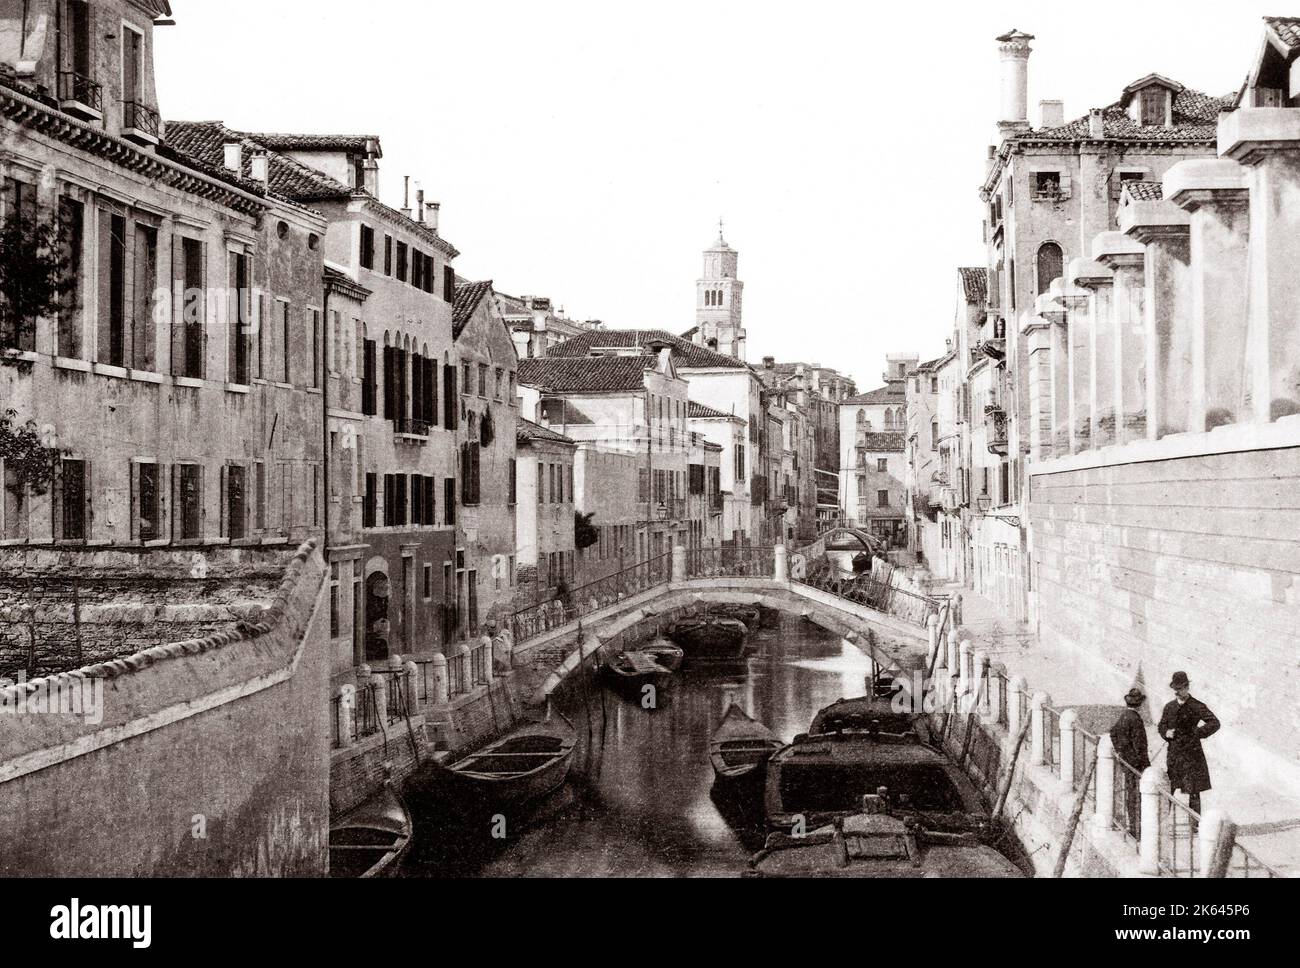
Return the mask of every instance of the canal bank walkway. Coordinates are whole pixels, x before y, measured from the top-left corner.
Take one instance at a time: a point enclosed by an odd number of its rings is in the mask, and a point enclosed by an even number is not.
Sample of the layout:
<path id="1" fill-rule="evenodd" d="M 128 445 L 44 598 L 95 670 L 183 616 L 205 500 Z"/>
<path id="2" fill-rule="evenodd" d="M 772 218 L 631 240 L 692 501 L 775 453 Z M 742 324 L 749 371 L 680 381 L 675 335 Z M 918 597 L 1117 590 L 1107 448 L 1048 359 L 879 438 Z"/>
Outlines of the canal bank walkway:
<path id="1" fill-rule="evenodd" d="M 989 654 L 991 662 L 1004 664 L 1009 677 L 1024 676 L 1031 693 L 1046 692 L 1055 707 L 1103 703 L 1120 706 L 1123 694 L 1135 683 L 1121 681 L 1118 672 L 1075 650 L 1047 644 L 1025 623 L 1015 622 L 998 603 L 957 583 L 929 582 L 930 594 L 962 597 L 962 628 L 978 647 Z M 1213 788 L 1202 796 L 1204 808 L 1222 809 L 1240 826 L 1239 840 L 1259 858 L 1286 876 L 1300 876 L 1300 798 L 1260 783 L 1256 773 L 1221 749 L 1211 737 L 1203 743 Z M 1151 759 L 1157 768 L 1163 768 L 1166 743 L 1158 736 L 1152 719 L 1173 694 L 1167 687 L 1168 669 L 1155 681 L 1139 683 L 1148 698 L 1142 713 L 1146 722 Z M 1195 687 L 1195 669 L 1188 671 Z M 1215 711 L 1226 720 L 1224 709 Z"/>

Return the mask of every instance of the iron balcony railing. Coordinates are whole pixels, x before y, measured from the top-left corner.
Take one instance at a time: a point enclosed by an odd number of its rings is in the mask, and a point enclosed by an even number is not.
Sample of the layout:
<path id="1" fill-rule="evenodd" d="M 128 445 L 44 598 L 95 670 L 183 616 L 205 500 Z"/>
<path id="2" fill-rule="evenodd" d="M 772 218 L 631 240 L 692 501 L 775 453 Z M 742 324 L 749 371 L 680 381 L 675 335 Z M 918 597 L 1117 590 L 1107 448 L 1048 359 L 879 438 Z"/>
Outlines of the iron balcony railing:
<path id="1" fill-rule="evenodd" d="M 156 111 L 137 101 L 123 101 L 124 110 L 123 127 L 132 130 L 155 139 L 159 137 L 160 129 L 160 117 Z"/>
<path id="2" fill-rule="evenodd" d="M 102 115 L 103 108 L 102 85 L 87 76 L 71 71 L 65 71 L 58 74 L 58 93 L 61 103 L 74 102 Z"/>

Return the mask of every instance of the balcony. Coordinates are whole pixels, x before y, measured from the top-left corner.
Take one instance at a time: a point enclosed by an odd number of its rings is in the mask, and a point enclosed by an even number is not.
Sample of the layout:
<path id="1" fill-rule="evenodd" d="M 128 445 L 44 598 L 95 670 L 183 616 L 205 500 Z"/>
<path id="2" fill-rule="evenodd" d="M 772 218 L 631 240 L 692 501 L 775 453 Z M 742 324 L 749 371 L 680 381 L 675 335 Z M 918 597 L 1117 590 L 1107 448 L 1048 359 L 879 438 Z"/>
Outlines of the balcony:
<path id="1" fill-rule="evenodd" d="M 61 110 L 87 121 L 101 121 L 103 117 L 102 86 L 90 78 L 72 71 L 58 73 L 58 93 Z"/>
<path id="2" fill-rule="evenodd" d="M 994 454 L 1004 456 L 1008 454 L 1007 424 L 1006 413 L 998 404 L 990 404 L 985 407 L 985 427 L 989 452 Z"/>
<path id="3" fill-rule="evenodd" d="M 157 112 L 137 101 L 124 101 L 123 105 L 124 111 L 122 137 L 144 145 L 158 145 L 160 136 L 160 119 Z"/>

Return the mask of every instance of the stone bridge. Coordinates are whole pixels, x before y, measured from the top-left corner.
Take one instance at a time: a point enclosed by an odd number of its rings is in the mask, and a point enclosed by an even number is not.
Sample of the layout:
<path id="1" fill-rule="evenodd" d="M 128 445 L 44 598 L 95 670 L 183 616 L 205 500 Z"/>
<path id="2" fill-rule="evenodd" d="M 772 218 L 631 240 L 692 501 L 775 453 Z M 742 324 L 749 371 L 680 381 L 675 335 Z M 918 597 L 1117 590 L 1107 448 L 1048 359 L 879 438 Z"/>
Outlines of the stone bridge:
<path id="1" fill-rule="evenodd" d="M 693 577 L 688 573 L 686 549 L 674 548 L 671 576 L 661 583 L 607 605 L 593 609 L 537 635 L 517 640 L 512 652 L 516 670 L 530 666 L 535 670 L 530 702 L 541 703 L 575 670 L 598 654 L 602 648 L 647 622 L 656 623 L 703 604 L 720 603 L 761 606 L 806 619 L 850 642 L 882 667 L 915 668 L 928 657 L 931 641 L 924 613 L 907 618 L 874 608 L 789 576 L 785 548 L 775 548 L 771 577 L 714 575 Z"/>

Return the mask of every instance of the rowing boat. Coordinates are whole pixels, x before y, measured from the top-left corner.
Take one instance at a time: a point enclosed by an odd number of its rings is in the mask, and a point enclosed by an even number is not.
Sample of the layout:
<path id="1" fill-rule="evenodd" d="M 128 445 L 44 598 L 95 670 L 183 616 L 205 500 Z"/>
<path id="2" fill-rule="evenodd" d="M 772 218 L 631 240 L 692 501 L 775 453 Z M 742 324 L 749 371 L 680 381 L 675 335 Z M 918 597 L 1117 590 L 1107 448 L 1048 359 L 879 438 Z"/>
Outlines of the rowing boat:
<path id="1" fill-rule="evenodd" d="M 722 722 L 710 741 L 710 759 L 718 779 L 732 781 L 761 772 L 769 757 L 785 744 L 770 729 L 750 717 L 737 705 L 731 704 L 724 715 Z"/>
<path id="2" fill-rule="evenodd" d="M 690 657 L 732 657 L 741 655 L 748 630 L 744 622 L 737 619 L 719 618 L 706 615 L 681 619 L 670 626 L 668 633 L 669 637 L 684 648 Z"/>
<path id="3" fill-rule="evenodd" d="M 676 672 L 681 666 L 684 656 L 684 650 L 663 638 L 659 638 L 637 650 L 650 656 L 660 665 L 671 672 Z"/>
<path id="4" fill-rule="evenodd" d="M 373 878 L 392 874 L 412 840 L 412 818 L 403 800 L 389 783 L 381 793 L 349 813 L 329 828 L 329 875 L 338 878 Z"/>
<path id="5" fill-rule="evenodd" d="M 572 725 L 560 713 L 548 714 L 548 718 L 517 727 L 477 752 L 471 753 L 440 771 L 452 794 L 502 804 L 517 804 L 542 796 L 562 785 L 567 775 L 576 738 Z"/>
<path id="6" fill-rule="evenodd" d="M 634 651 L 616 652 L 607 658 L 602 665 L 602 672 L 613 687 L 640 695 L 646 686 L 653 686 L 657 692 L 664 687 L 671 676 L 671 671 L 657 661 L 655 657 L 645 651 Z"/>

